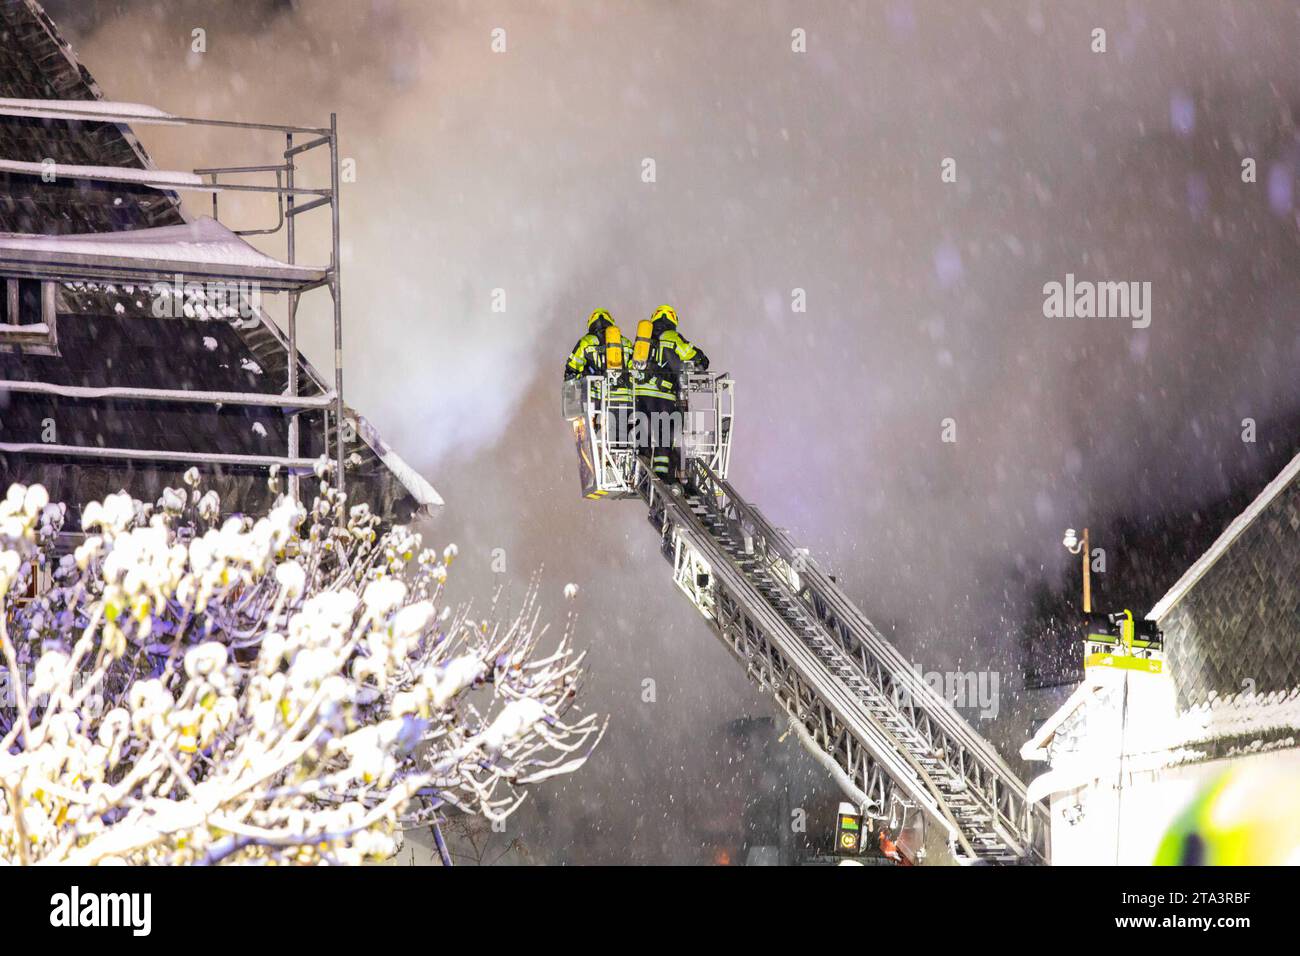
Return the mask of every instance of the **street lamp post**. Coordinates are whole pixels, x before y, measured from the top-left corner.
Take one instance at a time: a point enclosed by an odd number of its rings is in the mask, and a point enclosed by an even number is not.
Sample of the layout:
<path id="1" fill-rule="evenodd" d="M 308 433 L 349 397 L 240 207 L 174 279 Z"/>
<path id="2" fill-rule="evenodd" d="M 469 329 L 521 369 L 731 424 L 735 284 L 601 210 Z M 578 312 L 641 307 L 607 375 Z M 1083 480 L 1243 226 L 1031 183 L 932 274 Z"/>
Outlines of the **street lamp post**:
<path id="1" fill-rule="evenodd" d="M 1089 529 L 1085 527 L 1082 532 L 1082 538 L 1080 539 L 1073 528 L 1067 529 L 1062 543 L 1071 554 L 1082 554 L 1083 586 L 1083 609 L 1085 614 L 1091 614 L 1090 554 Z"/>

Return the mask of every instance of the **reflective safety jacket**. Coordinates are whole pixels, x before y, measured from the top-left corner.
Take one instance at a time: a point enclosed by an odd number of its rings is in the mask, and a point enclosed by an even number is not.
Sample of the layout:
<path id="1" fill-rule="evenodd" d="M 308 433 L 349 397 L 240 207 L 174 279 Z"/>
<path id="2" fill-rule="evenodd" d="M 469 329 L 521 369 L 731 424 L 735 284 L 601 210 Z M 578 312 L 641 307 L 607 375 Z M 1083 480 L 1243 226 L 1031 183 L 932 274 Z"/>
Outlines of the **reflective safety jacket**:
<path id="1" fill-rule="evenodd" d="M 604 330 L 613 324 L 601 318 L 577 342 L 566 362 L 564 379 L 591 376 L 604 376 L 606 371 L 606 348 L 604 340 Z M 612 400 L 632 400 L 632 390 L 626 371 L 620 378 L 620 384 L 613 389 L 610 396 Z M 621 336 L 625 370 L 631 358 L 632 344 L 625 336 Z M 595 383 L 594 397 L 602 397 L 603 382 Z"/>
<path id="2" fill-rule="evenodd" d="M 634 376 L 634 389 L 636 398 L 657 398 L 676 400 L 682 365 L 686 362 L 693 362 L 697 369 L 706 370 L 710 362 L 703 351 L 684 338 L 671 323 L 661 318 L 654 324 L 654 337 L 651 343 L 650 359 L 644 372 Z"/>

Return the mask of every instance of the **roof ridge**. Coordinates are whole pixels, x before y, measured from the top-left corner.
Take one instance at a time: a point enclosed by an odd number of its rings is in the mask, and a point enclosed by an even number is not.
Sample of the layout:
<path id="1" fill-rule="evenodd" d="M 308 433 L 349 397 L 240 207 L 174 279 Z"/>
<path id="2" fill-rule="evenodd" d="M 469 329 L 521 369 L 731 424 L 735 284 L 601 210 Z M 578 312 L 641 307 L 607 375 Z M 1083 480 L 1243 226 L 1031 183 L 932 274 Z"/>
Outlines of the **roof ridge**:
<path id="1" fill-rule="evenodd" d="M 62 34 L 54 22 L 37 0 L 18 0 L 25 5 L 45 30 L 50 40 L 68 62 L 92 99 L 97 100 L 106 99 L 102 89 L 87 68 L 81 62 L 71 44 Z M 139 161 L 142 169 L 157 169 L 151 157 L 130 126 L 114 123 L 120 133 Z M 179 198 L 168 191 L 168 197 L 179 211 Z"/>
<path id="2" fill-rule="evenodd" d="M 1146 615 L 1147 619 L 1158 621 L 1165 617 L 1196 583 L 1212 568 L 1228 549 L 1254 522 L 1269 504 L 1300 475 L 1300 452 L 1278 473 L 1250 504 L 1224 530 L 1211 545 L 1187 570 Z"/>

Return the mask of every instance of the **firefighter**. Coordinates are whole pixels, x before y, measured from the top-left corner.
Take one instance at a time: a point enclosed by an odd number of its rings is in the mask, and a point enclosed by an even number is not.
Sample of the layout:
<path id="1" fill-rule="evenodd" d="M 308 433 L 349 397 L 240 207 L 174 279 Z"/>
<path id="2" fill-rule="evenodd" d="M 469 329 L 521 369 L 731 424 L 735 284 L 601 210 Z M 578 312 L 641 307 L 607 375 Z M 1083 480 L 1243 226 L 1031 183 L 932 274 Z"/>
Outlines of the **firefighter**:
<path id="1" fill-rule="evenodd" d="M 578 341 L 567 359 L 564 374 L 565 380 L 590 376 L 605 376 L 607 369 L 607 330 L 612 329 L 619 337 L 623 354 L 622 368 L 626 370 L 631 351 L 631 342 L 617 330 L 609 310 L 597 309 L 590 314 L 587 324 L 587 331 Z M 633 396 L 631 384 L 625 371 L 619 375 L 608 396 L 611 402 L 631 405 Z M 604 380 L 593 383 L 593 396 L 599 405 L 602 398 Z"/>
<path id="2" fill-rule="evenodd" d="M 596 309 L 590 314 L 587 324 L 587 331 L 578 341 L 572 350 L 566 362 L 564 378 L 568 379 L 595 375 L 604 375 L 606 370 L 604 330 L 615 325 L 610 312 L 605 309 Z M 623 336 L 624 351 L 630 351 L 630 342 Z"/>
<path id="3" fill-rule="evenodd" d="M 679 334 L 677 314 L 671 306 L 661 305 L 652 314 L 647 330 L 644 323 L 639 327 L 633 353 L 633 380 L 641 449 L 650 454 L 654 474 L 676 484 L 680 470 L 679 419 L 674 413 L 679 412 L 679 384 L 683 365 L 690 361 L 698 370 L 707 370 L 709 362 L 707 355 Z M 649 344 L 648 354 L 644 362 L 637 361 L 642 341 L 647 339 Z"/>

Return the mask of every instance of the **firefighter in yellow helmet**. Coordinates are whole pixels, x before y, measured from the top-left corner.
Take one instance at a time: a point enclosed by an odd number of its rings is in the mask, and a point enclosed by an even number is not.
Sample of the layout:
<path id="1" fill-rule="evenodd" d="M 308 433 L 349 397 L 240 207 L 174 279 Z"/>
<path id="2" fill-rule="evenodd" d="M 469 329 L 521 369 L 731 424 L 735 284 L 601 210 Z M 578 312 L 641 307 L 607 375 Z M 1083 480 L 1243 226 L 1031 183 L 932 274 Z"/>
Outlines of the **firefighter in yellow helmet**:
<path id="1" fill-rule="evenodd" d="M 680 449 L 676 444 L 680 436 L 679 399 L 680 376 L 685 363 L 692 363 L 697 370 L 707 370 L 709 361 L 705 353 L 682 336 L 678 330 L 678 317 L 672 306 L 662 305 L 652 313 L 649 356 L 643 368 L 634 367 L 633 379 L 635 403 L 638 412 L 641 448 L 651 455 L 652 466 L 656 476 L 676 482 L 680 468 Z"/>
<path id="2" fill-rule="evenodd" d="M 628 372 L 631 344 L 614 323 L 610 311 L 596 308 L 590 315 L 587 324 L 587 331 L 577 342 L 565 363 L 564 380 L 594 376 L 599 376 L 592 384 L 591 396 L 600 412 L 593 426 L 597 428 L 605 427 L 606 411 L 610 419 L 608 437 L 622 440 L 622 436 L 630 437 L 632 428 L 631 415 L 633 400 L 632 387 Z M 616 368 L 615 374 L 606 379 L 611 351 L 611 345 L 615 340 L 621 344 L 613 354 L 622 353 L 622 360 Z M 608 397 L 604 394 L 607 384 L 609 388 Z M 606 398 L 611 405 L 605 409 Z"/>
<path id="3" fill-rule="evenodd" d="M 578 341 L 572 350 L 566 362 L 564 378 L 568 379 L 589 376 L 603 376 L 606 371 L 606 356 L 605 329 L 616 328 L 610 313 L 607 309 L 595 309 L 588 318 L 587 331 Z M 620 384 L 615 386 L 609 397 L 613 400 L 631 401 L 632 397 L 631 385 L 627 378 L 623 377 Z M 626 359 L 630 356 L 631 344 L 627 338 L 620 333 L 625 360 L 623 368 L 627 367 Z"/>

